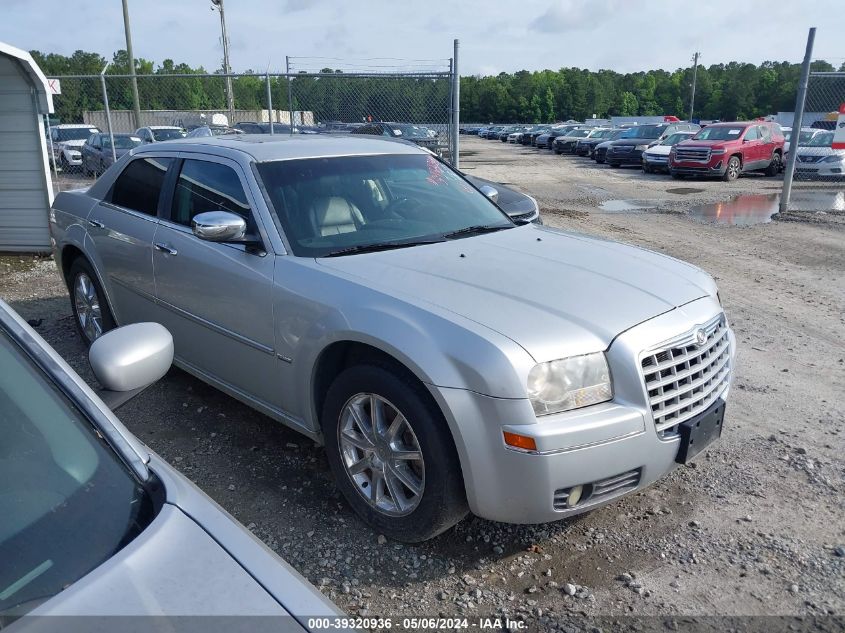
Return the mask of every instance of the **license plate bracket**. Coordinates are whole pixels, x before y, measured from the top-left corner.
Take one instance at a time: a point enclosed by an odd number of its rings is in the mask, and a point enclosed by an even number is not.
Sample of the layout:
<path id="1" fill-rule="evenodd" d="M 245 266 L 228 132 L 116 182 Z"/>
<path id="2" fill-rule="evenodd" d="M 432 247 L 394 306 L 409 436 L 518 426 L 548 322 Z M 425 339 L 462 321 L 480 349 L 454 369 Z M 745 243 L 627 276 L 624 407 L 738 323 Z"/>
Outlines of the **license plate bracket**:
<path id="1" fill-rule="evenodd" d="M 681 424 L 678 428 L 681 440 L 675 462 L 683 464 L 688 463 L 714 441 L 721 436 L 726 405 L 723 400 L 718 399 L 709 409 L 695 417 Z"/>

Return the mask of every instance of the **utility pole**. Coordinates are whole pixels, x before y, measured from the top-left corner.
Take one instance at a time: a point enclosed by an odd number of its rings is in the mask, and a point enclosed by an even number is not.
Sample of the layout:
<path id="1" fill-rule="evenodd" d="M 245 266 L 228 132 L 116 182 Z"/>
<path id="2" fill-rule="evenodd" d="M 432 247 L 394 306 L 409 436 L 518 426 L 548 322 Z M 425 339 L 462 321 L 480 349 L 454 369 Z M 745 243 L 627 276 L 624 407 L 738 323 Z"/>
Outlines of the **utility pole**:
<path id="1" fill-rule="evenodd" d="M 122 4 L 126 45 L 131 79 L 133 102 L 133 113 L 136 130 L 142 126 L 140 114 L 139 96 L 131 36 L 130 21 L 128 7 L 128 0 L 122 0 Z"/>
<path id="2" fill-rule="evenodd" d="M 691 95 L 690 116 L 690 120 L 692 120 L 694 116 L 694 112 L 695 92 L 696 88 L 697 72 L 698 62 L 700 54 L 699 52 L 695 52 L 692 60 L 694 64 L 693 79 L 692 84 Z"/>
<path id="3" fill-rule="evenodd" d="M 793 139 L 792 146 L 793 151 L 789 152 L 784 170 L 783 185 L 779 205 L 779 213 L 785 213 L 788 209 L 794 175 L 797 153 L 798 141 L 800 134 L 806 99 L 810 74 L 816 27 L 811 27 L 809 31 L 797 94 L 793 120 L 792 135 Z"/>
<path id="4" fill-rule="evenodd" d="M 227 108 L 231 119 L 234 111 L 234 102 L 232 82 L 228 48 L 229 43 L 227 33 L 224 10 L 224 5 L 223 0 L 211 0 L 213 11 L 216 7 L 220 14 L 223 54 L 223 70 L 225 75 Z"/>

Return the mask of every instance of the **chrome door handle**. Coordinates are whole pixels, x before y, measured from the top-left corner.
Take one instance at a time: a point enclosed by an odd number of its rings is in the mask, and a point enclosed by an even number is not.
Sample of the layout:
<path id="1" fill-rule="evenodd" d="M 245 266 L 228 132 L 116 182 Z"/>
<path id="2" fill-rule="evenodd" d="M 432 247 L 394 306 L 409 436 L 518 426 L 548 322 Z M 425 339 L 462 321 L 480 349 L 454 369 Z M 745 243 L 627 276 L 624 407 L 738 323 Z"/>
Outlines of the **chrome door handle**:
<path id="1" fill-rule="evenodd" d="M 91 226 L 98 228 L 105 228 L 105 227 L 104 223 L 100 222 L 101 221 L 89 219 L 88 222 Z"/>
<path id="2" fill-rule="evenodd" d="M 162 243 L 155 243 L 154 246 L 157 250 L 168 253 L 173 256 L 177 256 L 177 250 L 173 249 Z"/>

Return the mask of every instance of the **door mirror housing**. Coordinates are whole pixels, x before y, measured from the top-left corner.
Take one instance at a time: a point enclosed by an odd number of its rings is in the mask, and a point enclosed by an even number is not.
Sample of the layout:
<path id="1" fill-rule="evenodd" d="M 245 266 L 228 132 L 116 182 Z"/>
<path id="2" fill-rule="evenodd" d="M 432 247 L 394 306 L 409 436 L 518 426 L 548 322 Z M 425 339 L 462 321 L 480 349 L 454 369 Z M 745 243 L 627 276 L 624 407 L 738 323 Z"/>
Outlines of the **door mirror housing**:
<path id="1" fill-rule="evenodd" d="M 217 242 L 243 242 L 246 235 L 246 222 L 241 216 L 227 211 L 211 211 L 196 214 L 190 223 L 194 235 L 203 240 Z"/>
<path id="2" fill-rule="evenodd" d="M 478 190 L 487 197 L 494 202 L 498 202 L 499 193 L 497 189 L 491 186 L 487 185 L 482 185 Z"/>
<path id="3" fill-rule="evenodd" d="M 148 322 L 127 325 L 105 333 L 93 342 L 89 351 L 89 362 L 96 378 L 104 388 L 98 394 L 111 410 L 118 408 L 165 375 L 172 364 L 174 352 L 173 340 L 169 331 L 161 324 Z"/>

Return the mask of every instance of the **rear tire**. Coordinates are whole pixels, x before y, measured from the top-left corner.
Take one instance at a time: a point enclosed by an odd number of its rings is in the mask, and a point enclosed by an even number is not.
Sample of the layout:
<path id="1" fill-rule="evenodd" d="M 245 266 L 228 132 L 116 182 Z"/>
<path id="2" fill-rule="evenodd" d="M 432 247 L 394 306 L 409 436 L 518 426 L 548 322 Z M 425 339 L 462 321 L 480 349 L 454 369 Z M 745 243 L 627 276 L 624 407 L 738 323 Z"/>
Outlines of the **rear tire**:
<path id="1" fill-rule="evenodd" d="M 90 264 L 84 258 L 78 257 L 71 265 L 68 275 L 68 287 L 75 324 L 86 346 L 90 346 L 99 336 L 115 327 L 115 323 L 106 300 L 106 296 Z"/>
<path id="2" fill-rule="evenodd" d="M 773 177 L 778 175 L 781 170 L 781 165 L 782 161 L 779 153 L 775 152 L 772 157 L 772 159 L 768 167 L 764 170 L 764 174 L 769 177 Z"/>
<path id="3" fill-rule="evenodd" d="M 460 521 L 468 511 L 458 455 L 446 422 L 422 384 L 401 367 L 375 361 L 347 368 L 334 380 L 325 398 L 321 422 L 327 457 L 339 490 L 355 512 L 375 530 L 393 539 L 405 542 L 421 542 L 437 536 Z"/>

